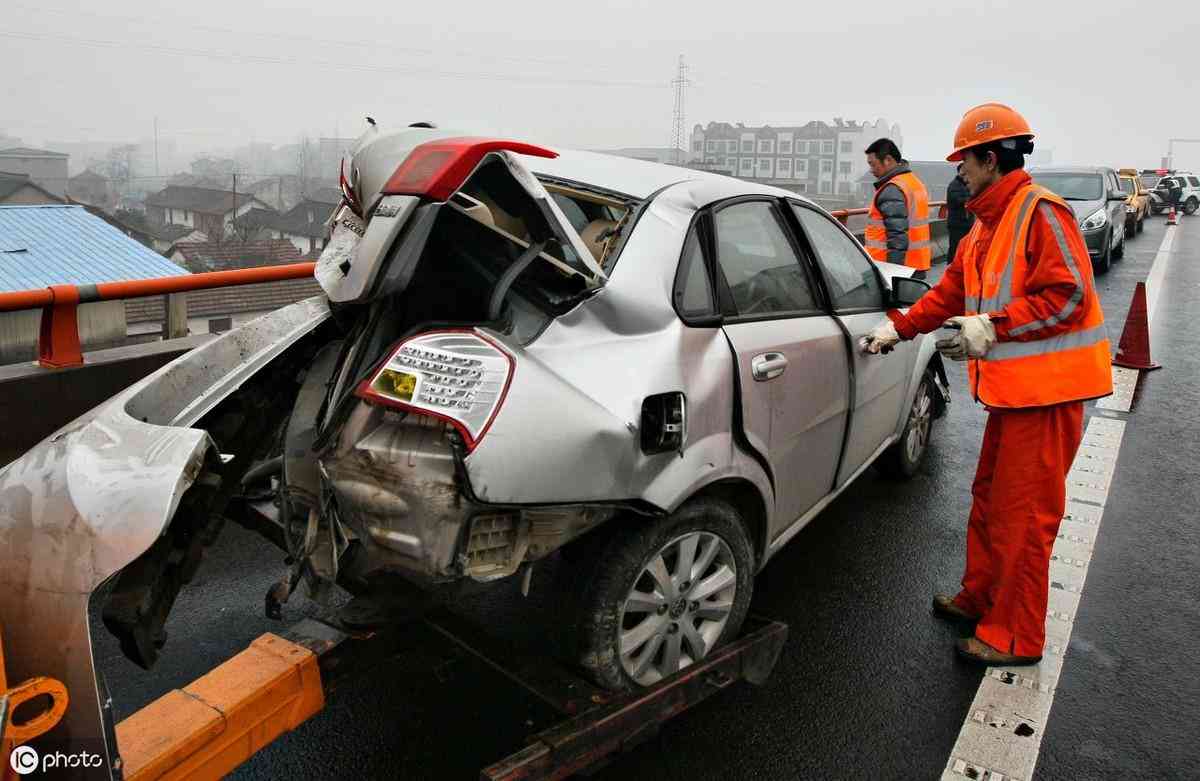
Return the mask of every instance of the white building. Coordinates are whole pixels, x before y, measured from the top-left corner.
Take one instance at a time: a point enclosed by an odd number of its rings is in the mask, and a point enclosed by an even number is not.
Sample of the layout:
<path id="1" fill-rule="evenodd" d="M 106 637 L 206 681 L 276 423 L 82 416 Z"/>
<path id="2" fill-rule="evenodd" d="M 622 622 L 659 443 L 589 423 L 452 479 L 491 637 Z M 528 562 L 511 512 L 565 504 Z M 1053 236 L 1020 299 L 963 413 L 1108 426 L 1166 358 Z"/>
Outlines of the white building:
<path id="1" fill-rule="evenodd" d="M 903 151 L 903 137 L 899 126 L 882 119 L 862 123 L 835 118 L 833 123 L 813 121 L 801 126 L 776 127 L 768 126 L 754 127 L 718 122 L 695 126 L 690 140 L 689 163 L 744 178 L 768 183 L 817 197 L 845 200 L 862 197 L 857 184 L 866 171 L 865 148 L 880 137 L 892 138 Z"/>

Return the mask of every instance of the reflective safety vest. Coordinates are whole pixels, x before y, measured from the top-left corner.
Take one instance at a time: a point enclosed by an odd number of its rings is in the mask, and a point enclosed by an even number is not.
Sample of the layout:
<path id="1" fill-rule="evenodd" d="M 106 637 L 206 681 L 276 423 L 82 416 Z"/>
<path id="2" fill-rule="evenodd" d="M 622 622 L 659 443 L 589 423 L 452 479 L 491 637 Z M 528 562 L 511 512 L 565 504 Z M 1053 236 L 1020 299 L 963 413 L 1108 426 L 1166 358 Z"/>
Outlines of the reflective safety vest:
<path id="1" fill-rule="evenodd" d="M 978 257 L 977 244 L 982 222 L 978 220 L 962 242 L 963 272 L 967 315 L 997 311 L 1016 298 L 1026 295 L 1025 280 L 1029 259 L 1026 255 L 1027 239 L 1035 208 L 1044 212 L 1076 283 L 1076 290 L 1062 310 L 1051 315 L 1047 320 L 1020 324 L 1008 329 L 1011 337 L 1034 333 L 1039 329 L 1056 324 L 1069 317 L 1086 297 L 1085 315 L 1067 331 L 1042 339 L 997 342 L 982 359 L 969 360 L 969 376 L 974 397 L 990 407 L 1007 408 L 1037 407 L 1101 397 L 1112 393 L 1110 348 L 1089 262 L 1081 265 L 1067 244 L 1063 225 L 1053 213 L 1048 201 L 1071 211 L 1064 201 L 1037 184 L 1029 184 L 1017 191 L 996 228 L 985 257 Z M 1078 231 L 1073 219 L 1065 229 Z"/>
<path id="2" fill-rule="evenodd" d="M 908 247 L 904 260 L 904 265 L 925 271 L 931 268 L 932 249 L 928 194 L 924 185 L 914 173 L 907 172 L 896 175 L 888 181 L 888 185 L 894 184 L 901 190 L 906 203 L 908 218 Z M 875 261 L 884 262 L 888 261 L 887 235 L 883 214 L 878 210 L 877 197 L 884 188 L 879 188 L 872 199 L 864 241 L 867 252 Z"/>

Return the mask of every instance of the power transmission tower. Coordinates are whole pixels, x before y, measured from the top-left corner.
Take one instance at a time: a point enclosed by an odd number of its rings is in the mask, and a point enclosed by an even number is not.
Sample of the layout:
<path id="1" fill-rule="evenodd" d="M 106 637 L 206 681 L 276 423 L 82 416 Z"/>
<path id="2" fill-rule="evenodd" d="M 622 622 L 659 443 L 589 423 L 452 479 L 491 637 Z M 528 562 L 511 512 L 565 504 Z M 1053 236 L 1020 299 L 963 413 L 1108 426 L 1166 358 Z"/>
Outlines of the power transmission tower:
<path id="1" fill-rule="evenodd" d="M 671 146 L 675 164 L 682 164 L 685 160 L 685 151 L 687 142 L 685 125 L 686 125 L 685 111 L 686 89 L 690 82 L 687 77 L 688 67 L 685 62 L 684 56 L 680 54 L 676 78 L 671 82 L 675 89 Z"/>

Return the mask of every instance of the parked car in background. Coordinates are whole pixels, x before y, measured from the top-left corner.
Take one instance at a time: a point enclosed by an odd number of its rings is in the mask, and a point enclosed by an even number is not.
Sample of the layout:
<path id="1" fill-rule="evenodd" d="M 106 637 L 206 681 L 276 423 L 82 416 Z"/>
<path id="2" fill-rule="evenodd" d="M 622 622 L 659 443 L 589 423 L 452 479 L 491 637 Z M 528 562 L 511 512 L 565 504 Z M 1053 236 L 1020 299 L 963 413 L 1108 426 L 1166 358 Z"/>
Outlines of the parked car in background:
<path id="1" fill-rule="evenodd" d="M 1042 167 L 1029 170 L 1034 180 L 1066 200 L 1073 209 L 1086 242 L 1094 270 L 1098 275 L 1107 272 L 1113 259 L 1123 258 L 1125 243 L 1126 203 L 1128 196 L 1121 188 L 1116 170 L 1106 167 Z"/>
<path id="2" fill-rule="evenodd" d="M 1119 169 L 1118 178 L 1122 191 L 1127 193 L 1125 225 L 1125 238 L 1131 238 L 1144 229 L 1144 221 L 1150 212 L 1151 197 L 1149 192 L 1141 183 L 1137 175 L 1136 169 Z"/>
<path id="3" fill-rule="evenodd" d="M 0 495 L 32 497 L 0 514 L 1 570 L 17 572 L 0 593 L 9 640 L 19 624 L 46 637 L 46 674 L 87 666 L 89 596 L 107 582 L 97 610 L 130 659 L 148 667 L 167 650 L 164 624 L 172 603 L 227 517 L 237 517 L 288 552 L 287 568 L 266 601 L 276 606 L 302 581 L 318 596 L 337 584 L 361 599 L 386 604 L 419 588 L 453 599 L 463 585 L 521 577 L 559 550 L 570 581 L 553 593 L 568 605 L 560 621 L 564 648 L 597 682 L 617 690 L 649 685 L 704 657 L 740 632 L 758 570 L 872 464 L 900 478 L 917 472 L 949 392 L 932 337 L 899 343 L 890 356 L 865 355 L 857 344 L 892 307 L 911 305 L 928 287 L 908 267 L 872 262 L 859 242 L 821 207 L 793 192 L 701 171 L 421 128 L 386 133 L 371 128 L 344 164 L 343 201 L 315 274 L 325 294 L 273 312 L 194 349 L 82 417 L 0 471 Z M 101 720 L 95 676 L 71 678 L 72 704 Z M 521 581 L 550 589 L 551 578 Z"/>

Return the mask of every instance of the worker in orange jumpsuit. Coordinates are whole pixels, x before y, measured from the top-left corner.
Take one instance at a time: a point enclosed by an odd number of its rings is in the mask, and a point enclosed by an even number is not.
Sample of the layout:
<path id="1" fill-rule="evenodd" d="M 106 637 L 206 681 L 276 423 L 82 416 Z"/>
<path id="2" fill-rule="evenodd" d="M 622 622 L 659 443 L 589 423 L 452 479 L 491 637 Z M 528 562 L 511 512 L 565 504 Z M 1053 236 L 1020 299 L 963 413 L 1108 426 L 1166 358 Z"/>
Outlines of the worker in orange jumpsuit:
<path id="1" fill-rule="evenodd" d="M 1065 480 L 1082 437 L 1083 401 L 1111 394 L 1110 350 L 1086 246 L 1071 209 L 1064 201 L 1033 182 L 1024 169 L 1024 156 L 1032 151 L 1033 134 L 1024 118 L 1008 106 L 992 103 L 968 110 L 957 129 L 951 161 L 960 161 L 971 197 L 966 206 L 977 218 L 939 283 L 906 312 L 892 310 L 865 340 L 864 350 L 879 353 L 899 341 L 948 326 L 950 336 L 936 342 L 940 353 L 954 360 L 967 360 L 972 395 L 989 413 L 972 491 L 973 501 L 968 523 L 965 570 L 958 595 L 935 595 L 932 608 L 939 616 L 975 624 L 974 636 L 957 641 L 960 656 L 989 665 L 1033 664 L 1042 658 L 1047 613 L 1049 560 L 1065 508 Z"/>

